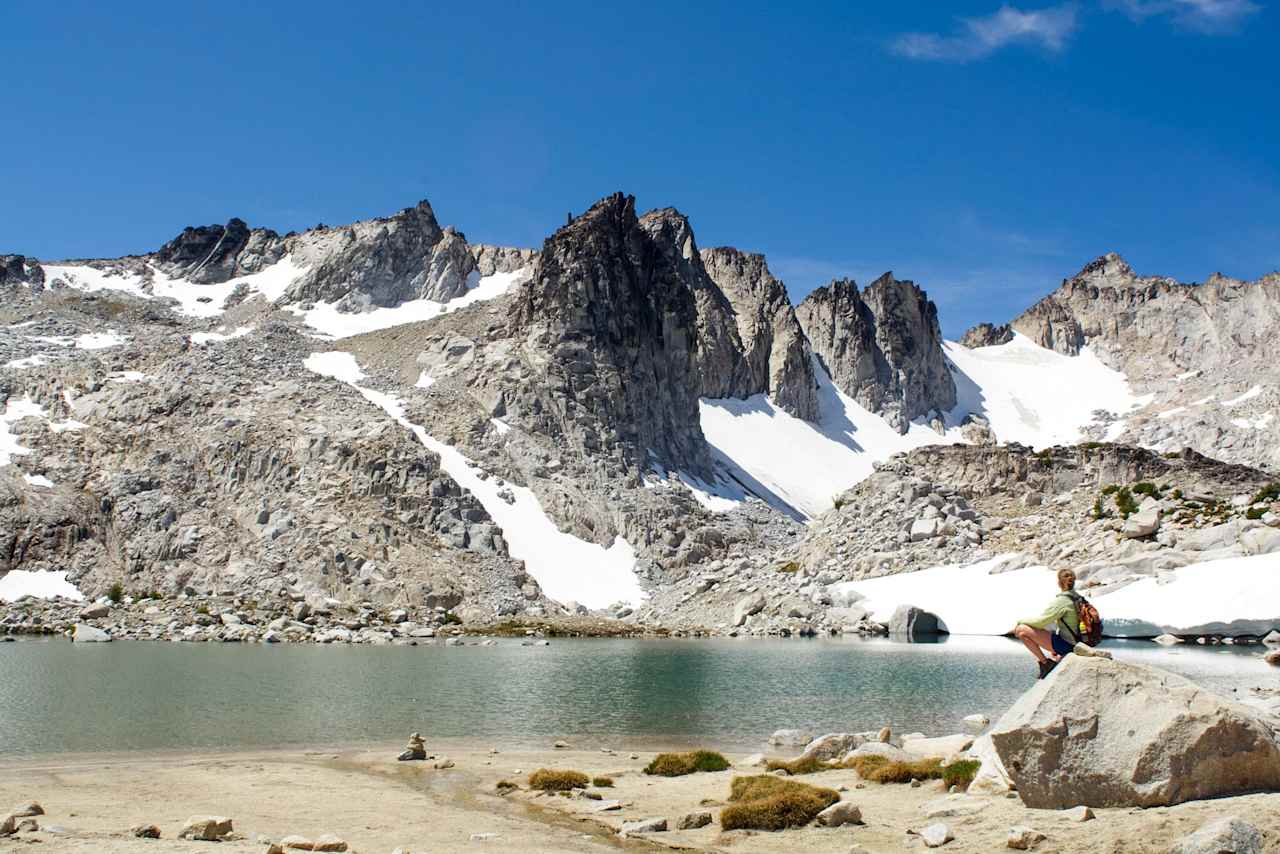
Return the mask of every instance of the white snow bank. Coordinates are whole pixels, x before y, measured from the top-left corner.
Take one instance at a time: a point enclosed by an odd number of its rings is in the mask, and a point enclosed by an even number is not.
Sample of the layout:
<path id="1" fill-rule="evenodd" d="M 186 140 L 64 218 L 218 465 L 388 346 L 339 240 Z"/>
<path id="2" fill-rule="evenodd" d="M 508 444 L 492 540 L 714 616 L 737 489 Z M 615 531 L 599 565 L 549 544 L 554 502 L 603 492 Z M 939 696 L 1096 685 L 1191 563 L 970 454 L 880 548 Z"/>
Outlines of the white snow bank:
<path id="1" fill-rule="evenodd" d="M 744 399 L 704 399 L 700 401 L 700 424 L 726 482 L 711 485 L 686 481 L 701 503 L 713 508 L 742 494 L 742 488 L 782 509 L 792 509 L 802 516 L 815 517 L 832 507 L 835 496 L 872 474 L 874 463 L 901 451 L 926 445 L 962 441 L 958 429 L 940 435 L 924 424 L 912 424 L 906 434 L 898 434 L 882 417 L 867 410 L 838 389 L 815 358 L 813 369 L 819 385 L 819 422 L 810 423 L 778 409 L 765 394 Z"/>
<path id="2" fill-rule="evenodd" d="M 1267 412 L 1254 419 L 1242 418 L 1231 419 L 1231 423 L 1235 426 L 1246 429 L 1255 429 L 1259 430 L 1264 429 L 1270 424 L 1274 417 L 1273 412 Z"/>
<path id="3" fill-rule="evenodd" d="M 54 483 L 46 477 L 42 475 L 23 474 L 23 478 L 27 484 L 50 488 L 56 487 Z"/>
<path id="4" fill-rule="evenodd" d="M 108 377 L 109 381 L 115 383 L 135 383 L 147 380 L 149 376 L 142 372 L 134 370 L 126 370 L 112 373 Z"/>
<path id="5" fill-rule="evenodd" d="M 19 400 L 11 399 L 7 401 L 4 411 L 0 413 L 0 468 L 10 464 L 14 456 L 27 455 L 31 453 L 30 449 L 24 447 L 18 442 L 18 437 L 11 432 L 10 425 L 26 417 L 45 417 L 44 409 L 28 397 Z"/>
<path id="6" fill-rule="evenodd" d="M 435 381 L 425 370 L 420 373 L 419 379 L 415 383 L 415 388 L 427 389 L 431 387 Z"/>
<path id="7" fill-rule="evenodd" d="M 1157 419 L 1164 419 L 1169 418 L 1186 411 L 1186 406 L 1178 406 L 1173 408 L 1157 413 Z"/>
<path id="8" fill-rule="evenodd" d="M 77 349 L 92 350 L 109 348 L 127 343 L 127 338 L 112 330 L 101 333 L 86 333 L 75 337 L 65 336 L 33 336 L 31 340 L 60 347 L 73 347 Z"/>
<path id="9" fill-rule="evenodd" d="M 2 366 L 5 368 L 18 369 L 22 369 L 39 366 L 48 363 L 48 358 L 42 354 L 36 354 L 31 356 L 17 359 L 7 362 Z"/>
<path id="10" fill-rule="evenodd" d="M 1084 347 L 1078 356 L 1070 357 L 1039 346 L 1019 333 L 1007 344 L 971 349 L 950 341 L 944 343 L 944 351 L 954 366 L 958 404 L 951 417 L 958 423 L 968 412 L 986 416 L 999 442 L 1015 441 L 1037 449 L 1079 441 L 1082 428 L 1094 422 L 1094 410 L 1103 409 L 1122 416 L 1143 404 L 1143 399 L 1133 395 L 1125 375 L 1104 365 L 1089 347 Z"/>
<path id="11" fill-rule="evenodd" d="M 303 317 L 305 323 L 323 334 L 339 339 L 406 324 L 429 320 L 446 312 L 501 296 L 513 286 L 530 275 L 531 267 L 512 272 L 495 274 L 478 279 L 475 285 L 463 295 L 444 303 L 425 299 L 408 301 L 394 307 L 380 307 L 362 312 L 339 312 L 338 303 L 319 303 L 309 310 L 289 309 Z"/>
<path id="12" fill-rule="evenodd" d="M 1257 384 L 1239 396 L 1222 402 L 1222 406 L 1229 407 L 1234 406 L 1257 397 L 1262 393 L 1262 387 Z"/>
<path id="13" fill-rule="evenodd" d="M 0 578 L 0 601 L 12 602 L 24 596 L 32 596 L 38 598 L 51 598 L 59 596 L 74 600 L 83 600 L 84 597 L 75 585 L 66 580 L 66 571 L 42 571 L 12 570 Z"/>
<path id="14" fill-rule="evenodd" d="M 953 634 L 1001 635 L 1010 631 L 1019 620 L 1038 616 L 1057 592 L 1055 573 L 1042 565 L 995 574 L 989 572 L 1007 559 L 1007 555 L 963 567 L 951 565 L 885 577 L 834 585 L 833 593 L 856 591 L 868 598 L 858 604 L 869 609 L 874 620 L 886 623 L 899 605 L 912 604 L 939 615 Z M 1280 617 L 1280 559 L 1272 554 L 1207 561 L 1172 571 L 1173 580 L 1159 585 L 1155 578 L 1145 578 L 1115 591 L 1089 598 L 1101 613 L 1106 627 L 1118 628 L 1126 624 L 1147 624 L 1162 627 L 1185 628 L 1244 620 L 1269 620 Z"/>
<path id="15" fill-rule="evenodd" d="M 619 536 L 609 548 L 585 541 L 559 530 L 543 509 L 535 494 L 530 489 L 510 484 L 499 486 L 496 478 L 481 479 L 482 470 L 453 448 L 431 437 L 421 426 L 408 422 L 399 398 L 357 384 L 365 376 L 353 354 L 342 352 L 313 353 L 303 364 L 314 372 L 350 384 L 368 400 L 381 408 L 398 423 L 412 431 L 424 446 L 440 455 L 443 469 L 477 498 L 502 530 L 511 556 L 524 561 L 528 572 L 538 582 L 546 595 L 561 602 L 574 601 L 591 608 L 601 608 L 619 602 L 638 604 L 644 597 L 634 570 L 636 556 L 631 546 Z M 511 504 L 498 494 L 502 490 L 515 497 Z"/>
<path id="16" fill-rule="evenodd" d="M 211 343 L 219 343 L 242 337 L 248 334 L 253 330 L 253 326 L 240 326 L 229 332 L 224 333 L 218 332 L 197 332 L 190 334 L 189 339 L 193 345 L 205 345 Z"/>
<path id="17" fill-rule="evenodd" d="M 115 274 L 84 265 L 45 265 L 47 281 L 60 279 L 70 287 L 84 291 L 111 290 L 120 291 L 143 299 L 168 298 L 178 302 L 178 312 L 187 316 L 205 318 L 223 314 L 226 299 L 240 286 L 248 287 L 250 297 L 257 295 L 273 302 L 281 297 L 302 269 L 294 263 L 291 256 L 286 257 L 259 272 L 218 284 L 199 284 L 169 277 L 158 270 L 152 269 L 150 287 L 142 276 L 130 273 Z"/>

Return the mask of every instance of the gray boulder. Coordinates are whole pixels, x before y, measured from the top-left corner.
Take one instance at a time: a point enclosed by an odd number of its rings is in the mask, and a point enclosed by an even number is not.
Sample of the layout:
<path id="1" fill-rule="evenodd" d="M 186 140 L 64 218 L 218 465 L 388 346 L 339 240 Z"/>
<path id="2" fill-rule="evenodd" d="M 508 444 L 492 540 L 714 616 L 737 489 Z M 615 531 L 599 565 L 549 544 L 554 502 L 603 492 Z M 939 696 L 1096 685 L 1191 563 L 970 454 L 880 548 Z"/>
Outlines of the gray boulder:
<path id="1" fill-rule="evenodd" d="M 744 624 L 748 617 L 758 613 L 764 609 L 766 603 L 764 597 L 758 594 L 753 594 L 738 601 L 734 609 L 732 624 L 736 627 Z"/>
<path id="2" fill-rule="evenodd" d="M 1194 833 L 1176 843 L 1170 850 L 1170 854 L 1261 854 L 1264 850 L 1262 836 L 1257 828 L 1240 818 L 1229 816 L 1205 824 Z"/>
<path id="3" fill-rule="evenodd" d="M 72 641 L 79 643 L 90 643 L 109 642 L 113 639 L 108 632 L 83 623 L 79 623 L 75 625 L 72 634 Z"/>
<path id="4" fill-rule="evenodd" d="M 1151 507 L 1139 511 L 1129 516 L 1124 523 L 1121 532 L 1121 536 L 1133 539 L 1148 537 L 1154 535 L 1160 528 L 1160 514 L 1158 508 Z"/>
<path id="5" fill-rule="evenodd" d="M 860 808 L 851 802 L 839 801 L 820 812 L 816 819 L 818 825 L 826 827 L 839 827 L 848 824 L 862 824 L 863 820 Z"/>
<path id="6" fill-rule="evenodd" d="M 1209 693 L 1184 678 L 1153 668 L 1105 659 L 1069 656 L 1051 675 L 1026 692 L 995 725 L 989 736 L 1002 765 L 1027 807 L 1061 809 L 1073 807 L 1166 806 L 1190 800 L 1280 788 L 1280 744 L 1271 726 L 1251 708 Z"/>
<path id="7" fill-rule="evenodd" d="M 931 637 L 947 633 L 946 626 L 937 615 L 912 605 L 901 605 L 896 609 L 889 622 L 889 632 L 891 636 L 908 639 Z"/>
<path id="8" fill-rule="evenodd" d="M 193 816 L 188 818 L 177 838 L 201 841 L 219 841 L 233 831 L 233 821 L 229 818 L 217 816 Z"/>
<path id="9" fill-rule="evenodd" d="M 816 759 L 822 761 L 831 761 L 846 754 L 867 742 L 866 737 L 860 734 L 850 733 L 830 733 L 817 738 L 809 743 L 801 755 L 800 759 Z"/>

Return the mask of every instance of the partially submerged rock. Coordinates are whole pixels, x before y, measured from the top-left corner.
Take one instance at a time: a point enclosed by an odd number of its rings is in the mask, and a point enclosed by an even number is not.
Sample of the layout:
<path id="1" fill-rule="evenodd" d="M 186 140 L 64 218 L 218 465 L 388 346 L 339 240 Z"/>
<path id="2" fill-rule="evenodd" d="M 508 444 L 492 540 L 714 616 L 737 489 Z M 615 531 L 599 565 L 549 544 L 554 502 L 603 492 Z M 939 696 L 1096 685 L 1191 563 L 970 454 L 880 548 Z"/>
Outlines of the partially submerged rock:
<path id="1" fill-rule="evenodd" d="M 901 605 L 896 609 L 889 622 L 889 633 L 891 637 L 909 640 L 931 638 L 948 633 L 946 626 L 937 615 L 913 605 Z"/>
<path id="2" fill-rule="evenodd" d="M 111 635 L 105 631 L 84 623 L 77 623 L 73 629 L 72 634 L 72 641 L 80 643 L 110 642 L 112 639 Z"/>

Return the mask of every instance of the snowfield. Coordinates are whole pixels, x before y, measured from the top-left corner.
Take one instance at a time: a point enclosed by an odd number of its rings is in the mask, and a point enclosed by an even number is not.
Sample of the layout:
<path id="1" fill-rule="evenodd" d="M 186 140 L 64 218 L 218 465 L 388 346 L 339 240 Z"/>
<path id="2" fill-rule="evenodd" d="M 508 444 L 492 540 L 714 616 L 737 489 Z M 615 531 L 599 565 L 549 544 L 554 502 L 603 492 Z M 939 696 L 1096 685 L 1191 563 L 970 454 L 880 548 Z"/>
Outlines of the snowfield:
<path id="1" fill-rule="evenodd" d="M 1097 597 L 1081 590 L 1101 612 L 1107 636 L 1151 637 L 1164 631 L 1211 631 L 1234 623 L 1244 631 L 1254 631 L 1250 624 L 1280 626 L 1280 560 L 1272 554 L 1207 561 L 1171 571 L 1174 580 L 1162 584 L 1150 577 Z M 966 566 L 942 566 L 909 573 L 833 585 L 832 595 L 860 594 L 866 598 L 856 604 L 870 610 L 873 619 L 887 623 L 898 605 L 911 604 L 939 615 L 953 635 L 1004 635 L 1022 619 L 1038 616 L 1057 592 L 1055 573 L 1043 565 L 992 573 L 1013 556 L 1004 555 Z"/>
<path id="2" fill-rule="evenodd" d="M 309 370 L 348 384 L 416 436 L 424 446 L 440 455 L 442 468 L 478 499 L 501 529 L 512 557 L 525 561 L 526 568 L 548 597 L 561 602 L 576 602 L 590 608 L 603 608 L 616 603 L 639 604 L 644 596 L 635 573 L 635 554 L 631 546 L 620 536 L 607 548 L 561 531 L 546 514 L 532 490 L 512 484 L 498 485 L 496 478 L 481 478 L 482 471 L 453 447 L 439 441 L 405 417 L 402 402 L 395 396 L 359 385 L 365 376 L 353 355 L 345 352 L 312 353 L 304 363 Z M 505 490 L 515 497 L 509 504 L 499 493 Z"/>
<path id="3" fill-rule="evenodd" d="M 0 578 L 0 601 L 12 602 L 25 596 L 48 599 L 60 596 L 72 600 L 83 600 L 84 596 L 71 582 L 66 581 L 66 571 L 40 571 L 12 570 Z"/>
<path id="4" fill-rule="evenodd" d="M 1094 410 L 1105 409 L 1122 416 L 1149 402 L 1133 394 L 1124 375 L 1105 366 L 1087 347 L 1076 357 L 1063 356 L 1018 335 L 1008 344 L 970 350 L 950 341 L 944 344 L 957 388 L 957 406 L 945 416 L 945 432 L 940 434 L 924 423 L 912 423 L 906 434 L 899 434 L 882 419 L 839 390 L 815 358 L 814 369 L 819 386 L 820 420 L 814 425 L 778 409 L 766 395 L 745 399 L 703 399 L 700 403 L 700 422 L 722 475 L 715 485 L 679 475 L 702 505 L 714 511 L 733 509 L 748 492 L 799 518 L 812 518 L 830 509 L 836 496 L 871 475 L 875 464 L 897 453 L 930 444 L 950 444 L 964 441 L 959 427 L 970 414 L 986 417 L 999 442 L 1015 441 L 1037 449 L 1080 441 L 1083 428 L 1094 422 Z M 1123 423 L 1110 425 L 1115 436 L 1123 429 Z"/>

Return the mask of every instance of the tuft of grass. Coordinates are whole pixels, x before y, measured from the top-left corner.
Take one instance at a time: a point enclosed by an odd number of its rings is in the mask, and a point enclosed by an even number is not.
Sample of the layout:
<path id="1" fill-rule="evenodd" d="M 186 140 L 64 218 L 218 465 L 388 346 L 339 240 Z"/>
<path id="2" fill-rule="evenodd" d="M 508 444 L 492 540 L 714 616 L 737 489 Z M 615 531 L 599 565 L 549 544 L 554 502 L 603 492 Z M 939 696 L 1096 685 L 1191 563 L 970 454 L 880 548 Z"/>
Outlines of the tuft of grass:
<path id="1" fill-rule="evenodd" d="M 1133 486 L 1132 491 L 1135 494 L 1155 497 L 1159 498 L 1159 489 L 1153 482 L 1138 482 Z"/>
<path id="2" fill-rule="evenodd" d="M 720 821 L 722 830 L 747 829 L 777 831 L 792 827 L 801 827 L 811 822 L 820 812 L 838 801 L 840 796 L 836 791 L 769 775 L 738 777 L 731 782 L 730 805 L 721 810 Z"/>
<path id="3" fill-rule="evenodd" d="M 573 770 L 551 769 L 542 768 L 535 771 L 527 778 L 530 789 L 552 792 L 568 792 L 574 789 L 587 787 L 589 780 L 588 775 Z"/>
<path id="4" fill-rule="evenodd" d="M 800 565 L 797 561 L 791 560 L 777 566 L 776 571 L 783 573 L 795 573 L 799 571 Z"/>
<path id="5" fill-rule="evenodd" d="M 463 620 L 451 611 L 446 611 L 443 617 L 443 624 L 446 625 L 462 624 Z"/>
<path id="6" fill-rule="evenodd" d="M 839 766 L 817 759 L 815 756 L 797 758 L 791 761 L 771 760 L 767 762 L 766 767 L 768 771 L 784 770 L 793 775 L 812 774 Z"/>
<path id="7" fill-rule="evenodd" d="M 1247 510 L 1245 515 L 1248 520 L 1260 520 L 1267 511 L 1265 508 L 1256 507 L 1252 507 Z"/>
<path id="8" fill-rule="evenodd" d="M 1115 484 L 1108 484 L 1102 488 L 1101 493 L 1104 496 L 1109 496 L 1118 491 L 1120 487 Z"/>
<path id="9" fill-rule="evenodd" d="M 975 777 L 981 765 L 981 761 L 974 759 L 960 759 L 942 767 L 942 778 L 944 785 L 948 788 L 955 786 L 962 790 L 966 790 Z"/>
<path id="10" fill-rule="evenodd" d="M 614 781 L 611 777 L 603 776 L 599 776 L 592 779 L 592 785 L 598 788 L 612 788 L 614 785 Z"/>
<path id="11" fill-rule="evenodd" d="M 509 780 L 503 779 L 496 783 L 495 788 L 499 794 L 505 794 L 519 789 L 519 785 Z"/>
<path id="12" fill-rule="evenodd" d="M 1268 484 L 1256 493 L 1253 498 L 1251 503 L 1271 503 L 1276 501 L 1280 501 L 1280 482 L 1273 482 Z"/>
<path id="13" fill-rule="evenodd" d="M 643 772 L 650 775 L 672 777 L 701 772 L 716 772 L 726 770 L 730 767 L 730 762 L 721 754 L 713 751 L 699 750 L 685 753 L 665 753 L 657 755 L 646 767 Z"/>
<path id="14" fill-rule="evenodd" d="M 119 604 L 122 600 L 124 596 L 124 590 L 123 585 L 119 582 L 115 582 L 108 587 L 107 596 L 110 601 L 115 604 Z"/>
<path id="15" fill-rule="evenodd" d="M 938 779 L 942 777 L 941 761 L 937 759 L 915 760 L 911 761 L 889 760 L 881 756 L 872 755 L 852 758 L 848 764 L 864 779 L 879 783 L 908 783 L 913 780 Z"/>

